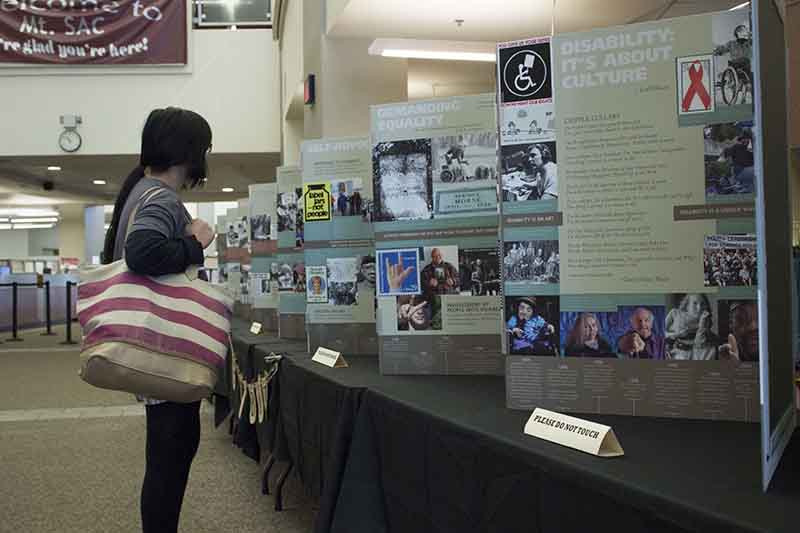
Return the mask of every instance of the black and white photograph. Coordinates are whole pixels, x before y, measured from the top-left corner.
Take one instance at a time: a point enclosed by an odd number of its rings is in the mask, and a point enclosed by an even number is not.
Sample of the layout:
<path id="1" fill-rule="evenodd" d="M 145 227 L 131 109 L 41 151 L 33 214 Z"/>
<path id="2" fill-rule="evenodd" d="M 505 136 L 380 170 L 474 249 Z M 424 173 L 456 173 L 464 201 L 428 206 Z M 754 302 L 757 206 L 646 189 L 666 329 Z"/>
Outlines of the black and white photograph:
<path id="1" fill-rule="evenodd" d="M 757 243 L 755 234 L 729 234 L 725 235 L 707 235 L 705 239 L 703 265 L 704 265 L 705 286 L 719 287 L 740 286 L 750 287 L 757 285 Z"/>
<path id="2" fill-rule="evenodd" d="M 302 220 L 302 216 L 298 217 L 298 207 L 299 201 L 302 196 L 302 189 L 298 188 L 296 191 L 284 192 L 278 194 L 277 210 L 278 222 L 278 232 L 291 231 L 296 231 L 297 220 Z"/>
<path id="3" fill-rule="evenodd" d="M 432 155 L 430 138 L 413 140 L 379 143 L 373 147 L 373 168 L 375 199 L 373 219 L 377 221 L 428 219 L 432 218 Z"/>
<path id="4" fill-rule="evenodd" d="M 359 178 L 355 179 L 341 180 L 335 180 L 331 182 L 332 210 L 333 216 L 363 216 L 364 205 L 363 188 L 363 181 Z"/>
<path id="5" fill-rule="evenodd" d="M 358 258 L 358 270 L 357 275 L 358 291 L 361 292 L 365 290 L 374 291 L 376 290 L 376 281 L 377 277 L 376 260 L 374 255 L 365 255 Z"/>
<path id="6" fill-rule="evenodd" d="M 406 331 L 410 332 L 423 331 L 437 331 L 442 329 L 442 301 L 441 296 L 433 295 L 426 296 L 422 295 L 414 295 L 410 296 L 397 296 L 397 327 L 398 331 Z"/>
<path id="7" fill-rule="evenodd" d="M 270 215 L 263 214 L 261 215 L 252 216 L 250 219 L 251 237 L 252 241 L 265 241 L 270 239 L 271 235 L 271 226 L 272 220 Z"/>
<path id="8" fill-rule="evenodd" d="M 510 202 L 536 200 L 556 200 L 558 196 L 556 142 L 540 142 L 538 143 L 503 146 L 501 150 L 502 193 L 503 201 Z"/>
<path id="9" fill-rule="evenodd" d="M 559 240 L 539 240 L 537 241 L 528 241 L 508 242 L 504 243 L 504 256 L 503 260 L 505 281 L 512 282 L 526 282 L 534 284 L 560 283 L 560 265 Z"/>
<path id="10" fill-rule="evenodd" d="M 283 263 L 278 266 L 278 272 L 277 279 L 279 291 L 286 292 L 294 292 L 297 284 L 297 277 L 295 271 L 291 265 L 287 263 Z"/>
<path id="11" fill-rule="evenodd" d="M 504 146 L 516 144 L 531 143 L 554 140 L 556 135 L 555 116 L 555 106 L 551 103 L 542 103 L 538 104 L 527 104 L 503 106 L 500 111 L 500 125 L 501 145 Z"/>
<path id="12" fill-rule="evenodd" d="M 550 37 L 531 39 L 531 40 L 499 49 L 498 74 L 498 81 L 500 85 L 501 104 L 551 99 L 553 94 L 552 87 L 552 75 L 550 45 Z"/>
<path id="13" fill-rule="evenodd" d="M 752 68 L 753 42 L 750 24 L 749 10 L 744 9 L 737 11 L 715 14 L 712 20 L 712 39 L 714 47 L 713 51 L 715 68 L 715 103 L 718 111 L 730 106 L 745 105 L 753 105 L 753 75 Z"/>
<path id="14" fill-rule="evenodd" d="M 327 259 L 328 285 L 329 304 L 336 305 L 356 305 L 358 300 L 358 285 L 357 281 L 359 268 L 358 258 L 354 257 L 347 258 L 331 258 Z"/>
<path id="15" fill-rule="evenodd" d="M 250 234 L 249 221 L 249 217 L 243 216 L 241 218 L 228 222 L 227 235 L 227 248 L 246 248 L 249 244 Z"/>
<path id="16" fill-rule="evenodd" d="M 500 294 L 501 285 L 500 276 L 500 263 L 498 248 L 459 248 L 459 268 L 461 291 L 461 295 L 483 296 Z"/>
<path id="17" fill-rule="evenodd" d="M 433 170 L 433 185 L 435 190 L 452 188 L 459 189 L 469 188 L 473 186 L 482 187 L 493 186 L 496 179 L 497 165 L 497 132 L 480 132 L 454 136 L 437 137 L 432 139 L 434 169 Z"/>
<path id="18" fill-rule="evenodd" d="M 754 141 L 752 120 L 746 122 L 727 123 L 708 125 L 704 129 L 705 184 L 707 197 L 741 194 L 755 194 L 755 179 L 753 145 Z"/>

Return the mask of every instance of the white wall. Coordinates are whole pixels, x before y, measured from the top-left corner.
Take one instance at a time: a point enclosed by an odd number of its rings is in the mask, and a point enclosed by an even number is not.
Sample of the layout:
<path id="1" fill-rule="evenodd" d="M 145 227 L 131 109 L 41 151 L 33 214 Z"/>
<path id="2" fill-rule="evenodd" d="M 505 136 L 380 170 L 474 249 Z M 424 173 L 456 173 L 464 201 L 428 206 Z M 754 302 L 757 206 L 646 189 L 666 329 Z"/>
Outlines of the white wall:
<path id="1" fill-rule="evenodd" d="M 29 230 L 2 230 L 0 233 L 0 255 L 4 258 L 26 258 L 30 256 L 29 241 Z"/>
<path id="2" fill-rule="evenodd" d="M 85 225 L 82 213 L 80 217 L 65 218 L 57 225 L 59 248 L 61 257 L 78 258 L 81 262 L 85 262 Z"/>
<path id="3" fill-rule="evenodd" d="M 222 30 L 193 30 L 194 65 L 192 74 L 115 74 L 113 68 L 99 70 L 100 75 L 79 75 L 3 76 L 0 68 L 0 107 L 0 155 L 61 155 L 57 140 L 61 130 L 59 115 L 78 114 L 84 119 L 79 131 L 85 140 L 79 154 L 138 154 L 142 126 L 148 113 L 154 108 L 174 105 L 191 109 L 203 114 L 212 126 L 214 151 L 221 153 L 256 152 L 280 152 L 279 87 L 275 65 L 275 45 L 271 30 L 226 31 Z"/>
<path id="4" fill-rule="evenodd" d="M 29 235 L 29 252 L 30 256 L 43 256 L 52 254 L 50 250 L 59 248 L 58 230 L 55 228 L 50 229 L 36 229 L 28 231 Z M 46 253 L 44 250 L 45 248 L 49 249 Z"/>

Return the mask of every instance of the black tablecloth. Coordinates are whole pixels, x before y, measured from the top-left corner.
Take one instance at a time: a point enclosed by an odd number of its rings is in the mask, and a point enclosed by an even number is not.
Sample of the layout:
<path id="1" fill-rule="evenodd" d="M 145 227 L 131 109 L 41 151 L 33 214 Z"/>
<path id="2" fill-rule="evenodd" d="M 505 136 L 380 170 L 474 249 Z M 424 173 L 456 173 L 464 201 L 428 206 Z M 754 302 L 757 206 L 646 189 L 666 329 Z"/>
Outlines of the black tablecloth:
<path id="1" fill-rule="evenodd" d="M 285 445 L 286 458 L 280 453 L 281 445 L 276 447 L 275 458 L 291 460 L 308 493 L 320 499 L 319 509 L 315 531 L 328 531 L 338 497 L 339 486 L 348 455 L 355 422 L 364 390 L 381 380 L 376 356 L 348 357 L 349 368 L 332 369 L 311 361 L 309 355 L 286 358 L 282 363 L 279 376 L 280 398 L 280 431 Z"/>
<path id="2" fill-rule="evenodd" d="M 530 413 L 506 410 L 503 379 L 488 377 L 394 377 L 385 377 L 364 393 L 331 530 L 346 533 L 407 532 L 466 532 L 706 531 L 798 531 L 796 514 L 800 500 L 800 484 L 797 479 L 800 463 L 800 438 L 795 434 L 773 491 L 766 495 L 760 492 L 759 426 L 752 424 L 604 416 L 587 417 L 613 427 L 627 455 L 613 459 L 602 459 L 524 435 L 523 426 Z"/>

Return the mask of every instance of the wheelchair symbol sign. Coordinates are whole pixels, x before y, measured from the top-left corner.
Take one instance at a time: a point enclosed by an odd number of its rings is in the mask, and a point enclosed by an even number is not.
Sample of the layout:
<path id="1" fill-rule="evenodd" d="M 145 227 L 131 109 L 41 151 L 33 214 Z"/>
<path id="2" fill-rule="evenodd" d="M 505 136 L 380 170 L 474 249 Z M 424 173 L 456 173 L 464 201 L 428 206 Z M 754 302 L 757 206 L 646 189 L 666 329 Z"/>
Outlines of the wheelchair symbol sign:
<path id="1" fill-rule="evenodd" d="M 542 90 L 550 85 L 548 63 L 539 52 L 530 48 L 526 48 L 516 52 L 508 58 L 503 68 L 503 83 L 507 92 L 514 97 L 504 101 L 533 99 L 534 97 L 545 98 L 551 97 L 551 90 Z"/>

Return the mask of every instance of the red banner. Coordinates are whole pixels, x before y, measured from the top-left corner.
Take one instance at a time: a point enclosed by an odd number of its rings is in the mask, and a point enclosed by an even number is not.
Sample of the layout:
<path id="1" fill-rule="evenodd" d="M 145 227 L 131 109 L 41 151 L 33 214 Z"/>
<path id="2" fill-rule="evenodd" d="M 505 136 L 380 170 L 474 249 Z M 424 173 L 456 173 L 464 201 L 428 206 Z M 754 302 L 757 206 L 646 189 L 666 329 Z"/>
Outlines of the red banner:
<path id="1" fill-rule="evenodd" d="M 186 0 L 0 0 L 0 64 L 99 65 L 164 65 L 187 64 L 187 21 Z"/>

